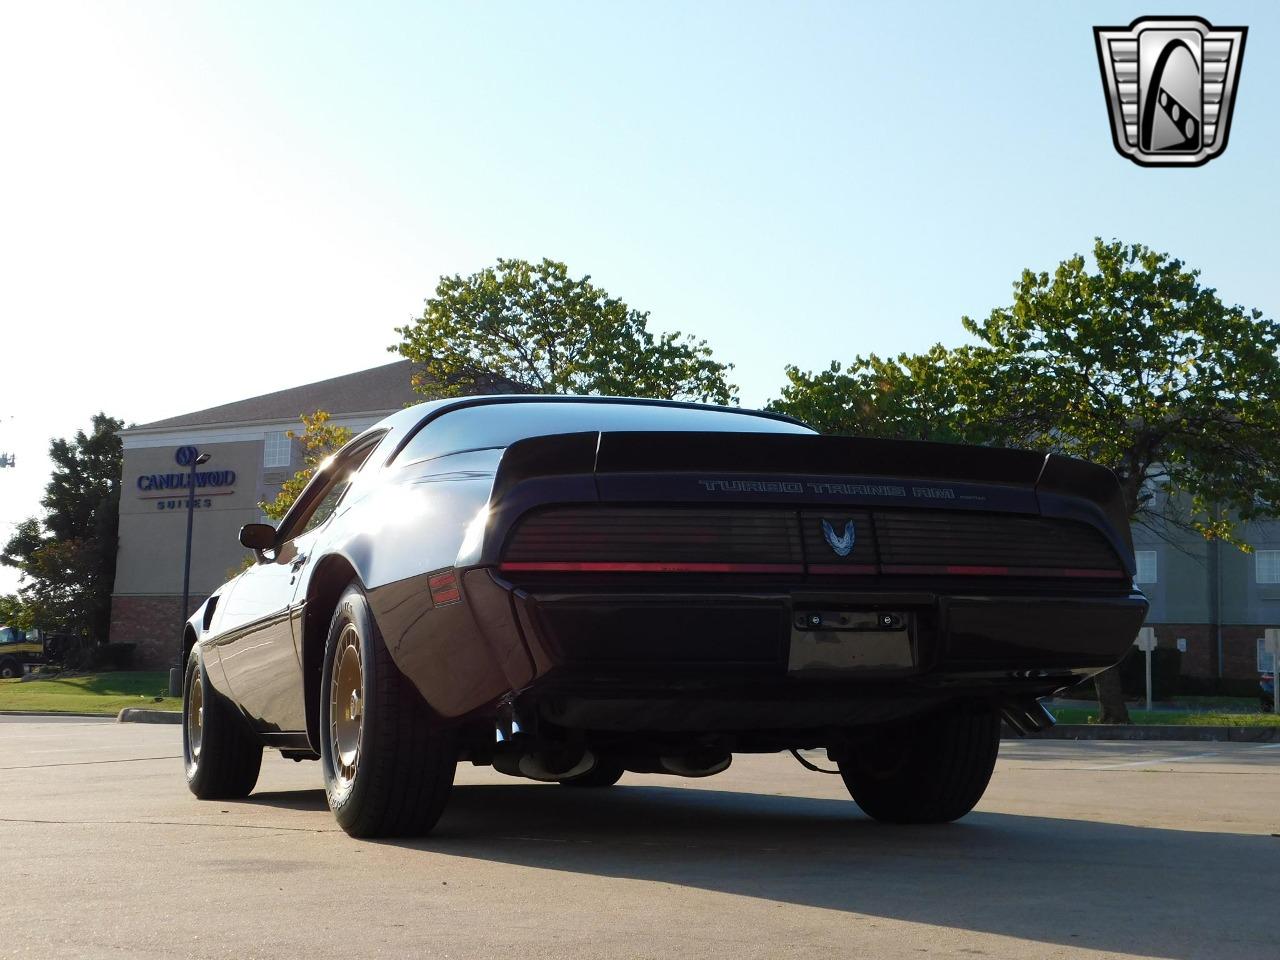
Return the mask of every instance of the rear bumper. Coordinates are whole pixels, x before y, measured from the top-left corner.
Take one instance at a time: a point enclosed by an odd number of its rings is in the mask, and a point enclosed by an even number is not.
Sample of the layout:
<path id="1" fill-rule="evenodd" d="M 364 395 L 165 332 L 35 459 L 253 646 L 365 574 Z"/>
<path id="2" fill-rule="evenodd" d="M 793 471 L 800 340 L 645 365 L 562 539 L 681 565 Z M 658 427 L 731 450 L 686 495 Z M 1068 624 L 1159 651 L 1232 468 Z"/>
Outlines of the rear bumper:
<path id="1" fill-rule="evenodd" d="M 800 698 L 826 691 L 845 699 L 856 692 L 877 696 L 939 696 L 973 692 L 1042 696 L 1116 663 L 1131 644 L 1147 612 L 1147 600 L 1138 592 L 1052 592 L 1042 584 L 937 586 L 920 583 L 898 589 L 726 588 L 717 585 L 676 590 L 657 583 L 621 588 L 615 583 L 567 588 L 512 584 L 486 568 L 465 575 L 466 597 L 481 631 L 506 667 L 510 689 L 516 692 L 544 689 L 593 696 L 700 694 Z M 902 618 L 911 649 L 905 661 L 866 664 L 855 657 L 834 657 L 826 669 L 798 672 L 792 646 L 805 641 L 799 626 L 808 612 L 883 611 Z M 855 651 L 872 636 L 835 633 L 816 640 Z"/>

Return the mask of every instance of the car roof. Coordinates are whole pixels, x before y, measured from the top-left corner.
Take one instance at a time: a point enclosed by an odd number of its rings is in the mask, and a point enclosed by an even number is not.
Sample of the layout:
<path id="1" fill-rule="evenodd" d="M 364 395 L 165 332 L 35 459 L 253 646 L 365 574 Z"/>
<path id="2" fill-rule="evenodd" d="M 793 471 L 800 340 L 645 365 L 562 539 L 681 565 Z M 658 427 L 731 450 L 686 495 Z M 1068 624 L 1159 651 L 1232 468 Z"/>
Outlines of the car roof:
<path id="1" fill-rule="evenodd" d="M 371 434 L 390 434 L 390 454 L 385 457 L 378 455 L 379 463 L 390 463 L 408 441 L 431 421 L 451 411 L 468 408 L 535 403 L 649 406 L 665 408 L 700 410 L 736 414 L 757 419 L 771 420 L 814 430 L 804 421 L 781 413 L 732 406 L 683 401 L 647 398 L 553 394 L 492 394 L 437 399 L 410 406 L 376 423 L 348 442 L 343 449 L 351 449 Z"/>
<path id="2" fill-rule="evenodd" d="M 648 406 L 725 412 L 779 421 L 812 428 L 803 421 L 785 414 L 742 407 L 685 401 L 649 398 L 557 394 L 492 394 L 438 399 L 411 406 L 388 417 L 370 429 L 403 428 L 410 425 L 416 426 L 421 422 L 455 409 L 470 407 L 520 403 L 551 403 Z"/>

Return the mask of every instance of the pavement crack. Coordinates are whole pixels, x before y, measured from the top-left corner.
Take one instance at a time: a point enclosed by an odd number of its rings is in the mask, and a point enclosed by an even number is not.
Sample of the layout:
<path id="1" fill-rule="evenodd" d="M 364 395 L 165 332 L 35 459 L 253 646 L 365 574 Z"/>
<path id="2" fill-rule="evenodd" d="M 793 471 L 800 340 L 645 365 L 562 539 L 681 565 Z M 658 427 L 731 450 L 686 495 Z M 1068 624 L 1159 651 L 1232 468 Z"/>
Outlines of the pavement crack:
<path id="1" fill-rule="evenodd" d="M 171 826 L 226 828 L 275 832 L 279 831 L 311 833 L 331 833 L 338 832 L 338 828 L 326 828 L 291 827 L 276 825 L 261 825 L 230 823 L 125 819 L 113 820 L 70 820 L 0 817 L 0 822 L 46 825 L 65 825 L 69 826 L 110 825 Z"/>
<path id="2" fill-rule="evenodd" d="M 156 757 L 126 758 L 104 760 L 80 761 L 74 761 L 11 766 L 0 766 L 0 770 L 20 770 L 53 767 L 76 766 L 106 764 L 182 759 L 180 755 L 167 755 Z"/>

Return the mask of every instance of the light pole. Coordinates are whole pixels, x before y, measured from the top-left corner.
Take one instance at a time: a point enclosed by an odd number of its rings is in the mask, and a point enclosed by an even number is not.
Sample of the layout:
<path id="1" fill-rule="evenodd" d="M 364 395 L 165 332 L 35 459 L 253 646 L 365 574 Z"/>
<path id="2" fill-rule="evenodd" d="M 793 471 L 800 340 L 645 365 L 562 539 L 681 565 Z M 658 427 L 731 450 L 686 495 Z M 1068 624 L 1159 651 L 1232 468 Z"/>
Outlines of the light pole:
<path id="1" fill-rule="evenodd" d="M 183 662 L 184 628 L 188 616 L 190 571 L 194 505 L 196 484 L 196 467 L 209 461 L 210 453 L 197 453 L 189 459 L 188 495 L 182 603 L 178 636 L 176 666 L 170 673 L 169 695 L 177 696 L 182 694 L 182 680 L 185 666 Z"/>

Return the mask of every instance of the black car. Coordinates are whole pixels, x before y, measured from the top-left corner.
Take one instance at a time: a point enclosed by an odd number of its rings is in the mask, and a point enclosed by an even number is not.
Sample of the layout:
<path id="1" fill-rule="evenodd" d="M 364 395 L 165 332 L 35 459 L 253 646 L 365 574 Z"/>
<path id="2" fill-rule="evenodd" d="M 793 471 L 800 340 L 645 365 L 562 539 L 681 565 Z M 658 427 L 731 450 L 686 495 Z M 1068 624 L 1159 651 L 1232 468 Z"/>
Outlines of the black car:
<path id="1" fill-rule="evenodd" d="M 1029 451 L 824 436 L 787 417 L 733 408 L 630 399 L 503 396 L 436 401 L 404 410 L 358 436 L 321 467 L 278 528 L 250 523 L 240 534 L 259 562 L 215 591 L 187 625 L 184 748 L 188 784 L 202 798 L 244 796 L 255 787 L 264 745 L 297 759 L 320 759 L 330 807 L 349 834 L 364 836 L 425 833 L 441 815 L 459 759 L 574 788 L 611 786 L 626 771 L 705 777 L 726 769 L 734 753 L 825 748 L 859 806 L 876 819 L 903 822 L 946 822 L 968 813 L 984 792 L 997 754 L 1002 719 L 1025 732 L 1052 722 L 1037 700 L 1115 663 L 1129 648 L 1148 606 L 1132 584 L 1134 559 L 1121 492 L 1113 473 L 1088 463 Z"/>

